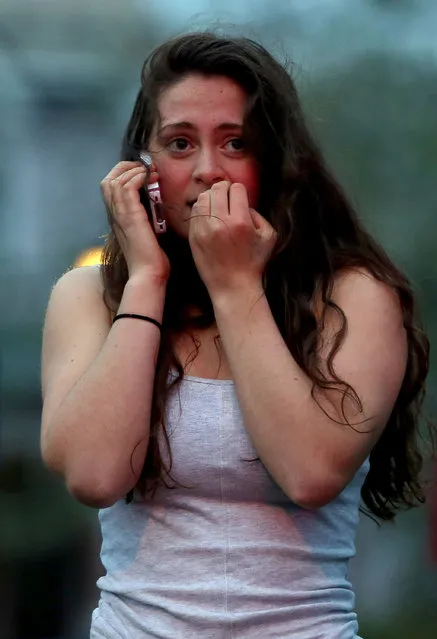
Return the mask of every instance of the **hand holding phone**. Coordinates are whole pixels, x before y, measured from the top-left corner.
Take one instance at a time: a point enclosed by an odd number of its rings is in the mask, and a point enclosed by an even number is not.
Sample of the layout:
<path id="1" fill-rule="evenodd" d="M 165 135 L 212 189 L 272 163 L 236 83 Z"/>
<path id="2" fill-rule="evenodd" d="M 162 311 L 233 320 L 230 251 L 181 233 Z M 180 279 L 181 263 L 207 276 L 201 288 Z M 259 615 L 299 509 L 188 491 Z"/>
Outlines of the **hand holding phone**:
<path id="1" fill-rule="evenodd" d="M 147 185 L 147 190 L 149 198 L 154 231 L 157 234 L 165 233 L 167 229 L 166 222 L 163 216 L 163 209 L 161 195 L 158 181 Z M 139 157 L 140 160 L 150 172 L 152 162 L 150 155 L 145 152 L 140 152 Z"/>

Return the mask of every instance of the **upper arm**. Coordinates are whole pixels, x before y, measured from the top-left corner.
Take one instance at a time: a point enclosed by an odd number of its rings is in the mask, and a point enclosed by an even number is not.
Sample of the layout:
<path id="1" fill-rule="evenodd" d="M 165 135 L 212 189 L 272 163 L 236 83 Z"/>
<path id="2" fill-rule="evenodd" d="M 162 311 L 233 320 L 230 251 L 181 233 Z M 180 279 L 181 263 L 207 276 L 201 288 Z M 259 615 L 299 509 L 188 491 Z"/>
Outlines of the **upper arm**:
<path id="1" fill-rule="evenodd" d="M 110 327 L 110 315 L 103 301 L 103 288 L 98 267 L 82 267 L 68 272 L 59 279 L 52 290 L 46 314 L 43 335 L 41 374 L 43 405 L 42 432 L 41 436 L 43 441 L 48 424 L 59 405 L 97 356 L 108 334 Z"/>
<path id="2" fill-rule="evenodd" d="M 346 321 L 346 330 L 342 344 L 332 360 L 335 375 L 353 388 L 361 403 L 356 402 L 350 392 L 343 398 L 343 389 L 318 392 L 317 397 L 322 407 L 334 419 L 347 424 L 341 429 L 336 442 L 337 449 L 335 457 L 343 474 L 350 479 L 369 454 L 380 436 L 391 414 L 405 375 L 408 353 L 407 337 L 403 322 L 403 317 L 398 296 L 391 288 L 364 271 L 352 271 L 338 277 L 333 286 L 332 300 L 343 311 Z M 329 308 L 325 316 L 325 321 L 320 336 L 319 356 L 321 368 L 328 379 L 332 379 L 328 369 L 328 360 L 336 335 L 342 324 L 342 318 L 335 309 Z"/>

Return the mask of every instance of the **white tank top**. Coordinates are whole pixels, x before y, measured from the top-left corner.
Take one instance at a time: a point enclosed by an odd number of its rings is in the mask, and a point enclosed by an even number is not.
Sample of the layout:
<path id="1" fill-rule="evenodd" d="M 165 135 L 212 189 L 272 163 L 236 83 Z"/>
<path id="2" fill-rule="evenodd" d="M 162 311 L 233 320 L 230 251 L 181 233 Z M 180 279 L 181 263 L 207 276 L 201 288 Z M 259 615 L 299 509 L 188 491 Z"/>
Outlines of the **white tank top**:
<path id="1" fill-rule="evenodd" d="M 101 558 L 106 574 L 96 582 L 101 591 L 100 601 L 92 616 L 91 639 L 121 639 L 151 638 L 158 639 L 358 639 L 354 592 L 348 579 L 348 562 L 355 552 L 354 540 L 358 519 L 361 487 L 368 470 L 368 461 L 363 465 L 349 485 L 333 502 L 318 510 L 305 510 L 294 504 L 277 485 L 260 461 L 251 461 L 258 456 L 245 430 L 233 382 L 229 380 L 212 380 L 185 376 L 179 388 L 170 393 L 167 409 L 167 421 L 173 458 L 173 476 L 183 486 L 172 489 L 159 488 L 153 500 L 143 501 L 138 495 L 130 505 L 121 501 L 99 512 L 103 540 Z"/>

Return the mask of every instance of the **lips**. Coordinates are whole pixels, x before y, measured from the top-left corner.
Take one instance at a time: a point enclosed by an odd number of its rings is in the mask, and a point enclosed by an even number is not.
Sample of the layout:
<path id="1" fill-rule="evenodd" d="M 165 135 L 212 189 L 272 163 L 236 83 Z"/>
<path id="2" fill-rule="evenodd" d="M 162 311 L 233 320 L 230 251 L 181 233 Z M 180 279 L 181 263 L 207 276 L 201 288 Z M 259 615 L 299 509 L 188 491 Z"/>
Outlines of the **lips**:
<path id="1" fill-rule="evenodd" d="M 201 194 L 200 192 L 197 197 L 194 199 L 190 199 L 192 200 L 187 201 L 187 206 L 188 206 L 192 207 L 198 200 L 198 198 Z M 202 193 L 205 192 L 207 191 L 203 191 Z"/>

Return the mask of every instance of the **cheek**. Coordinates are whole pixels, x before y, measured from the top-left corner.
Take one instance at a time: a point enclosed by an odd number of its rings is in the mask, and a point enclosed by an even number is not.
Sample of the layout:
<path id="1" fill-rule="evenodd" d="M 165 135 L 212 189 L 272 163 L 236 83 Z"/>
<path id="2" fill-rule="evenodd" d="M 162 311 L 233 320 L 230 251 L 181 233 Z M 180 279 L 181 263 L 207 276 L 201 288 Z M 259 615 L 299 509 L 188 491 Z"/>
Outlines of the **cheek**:
<path id="1" fill-rule="evenodd" d="M 248 171 L 245 177 L 244 183 L 248 194 L 249 204 L 251 207 L 256 209 L 258 205 L 259 195 L 259 174 L 257 169 L 253 169 Z"/>
<path id="2" fill-rule="evenodd" d="M 170 202 L 177 201 L 183 197 L 187 180 L 186 171 L 184 171 L 182 166 L 176 166 L 171 162 L 162 160 L 156 162 L 159 175 L 160 188 L 163 199 Z"/>

